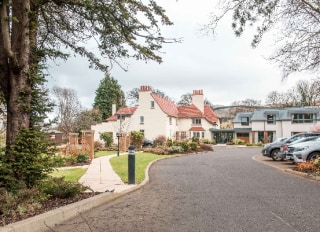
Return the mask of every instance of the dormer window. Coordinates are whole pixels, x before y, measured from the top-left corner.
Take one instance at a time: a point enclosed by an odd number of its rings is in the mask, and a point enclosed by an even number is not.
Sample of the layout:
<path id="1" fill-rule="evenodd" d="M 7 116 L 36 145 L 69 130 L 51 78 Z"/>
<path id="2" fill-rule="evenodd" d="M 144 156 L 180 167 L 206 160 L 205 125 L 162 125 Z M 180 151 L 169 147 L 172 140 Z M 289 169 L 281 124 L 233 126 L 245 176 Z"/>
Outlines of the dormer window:
<path id="1" fill-rule="evenodd" d="M 152 109 L 155 108 L 155 103 L 156 102 L 152 101 L 151 100 L 150 105 Z"/>
<path id="2" fill-rule="evenodd" d="M 267 124 L 275 124 L 276 122 L 276 116 L 272 114 L 268 114 L 267 117 Z"/>
<path id="3" fill-rule="evenodd" d="M 241 117 L 241 125 L 249 125 L 249 117 Z"/>
<path id="4" fill-rule="evenodd" d="M 201 119 L 199 118 L 195 118 L 193 119 L 192 120 L 192 124 L 197 125 L 201 125 Z"/>

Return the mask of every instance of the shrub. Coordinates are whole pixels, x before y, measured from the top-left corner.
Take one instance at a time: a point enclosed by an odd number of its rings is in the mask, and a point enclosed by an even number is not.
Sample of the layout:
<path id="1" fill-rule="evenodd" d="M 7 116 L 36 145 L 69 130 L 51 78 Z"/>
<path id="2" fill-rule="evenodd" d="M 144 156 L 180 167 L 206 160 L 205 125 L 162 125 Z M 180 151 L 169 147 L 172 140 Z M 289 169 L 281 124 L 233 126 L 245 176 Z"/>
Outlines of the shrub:
<path id="1" fill-rule="evenodd" d="M 46 139 L 45 134 L 37 128 L 31 129 L 21 128 L 19 133 L 16 138 L 15 142 L 9 149 L 10 156 L 8 155 L 0 155 L 0 187 L 4 187 L 11 190 L 25 186 L 32 188 L 36 182 L 47 177 L 47 174 L 53 170 L 52 158 L 56 149 L 54 144 Z"/>
<path id="2" fill-rule="evenodd" d="M 143 142 L 144 134 L 142 132 L 138 131 L 130 131 L 132 132 L 130 134 L 132 143 L 135 147 L 137 151 L 140 147 L 141 148 Z"/>
<path id="3" fill-rule="evenodd" d="M 29 215 L 36 211 L 39 208 L 41 208 L 41 202 L 46 199 L 46 196 L 42 193 L 40 192 L 38 188 L 25 189 L 21 189 L 17 191 L 14 193 L 10 192 L 3 188 L 1 188 L 0 191 L 0 215 L 2 216 L 13 215 L 22 215 L 26 213 L 26 211 Z"/>
<path id="4" fill-rule="evenodd" d="M 154 142 L 154 145 L 155 147 L 160 146 L 164 146 L 166 141 L 166 137 L 162 135 L 159 135 L 159 136 L 155 138 L 153 142 Z"/>
<path id="5" fill-rule="evenodd" d="M 297 166 L 297 171 L 308 173 L 314 173 L 316 170 L 317 169 L 315 165 L 311 162 L 305 162 L 301 163 L 298 163 Z"/>
<path id="6" fill-rule="evenodd" d="M 196 142 L 191 142 L 190 144 L 189 142 L 190 149 L 194 151 L 196 151 L 198 146 L 198 143 Z"/>
<path id="7" fill-rule="evenodd" d="M 182 147 L 180 146 L 170 146 L 172 147 L 167 147 L 167 151 L 171 154 L 176 153 L 183 153 L 184 151 Z"/>
<path id="8" fill-rule="evenodd" d="M 165 149 L 160 147 L 155 147 L 157 148 L 144 148 L 143 151 L 152 153 L 160 155 L 165 155 L 169 154 L 169 151 Z"/>
<path id="9" fill-rule="evenodd" d="M 264 146 L 264 143 L 261 141 L 259 141 L 257 145 L 258 146 L 262 146 L 260 147 Z"/>
<path id="10" fill-rule="evenodd" d="M 192 137 L 192 142 L 199 143 L 199 138 L 197 137 Z"/>
<path id="11" fill-rule="evenodd" d="M 70 182 L 64 181 L 64 177 L 60 177 L 58 178 L 54 177 L 50 177 L 46 179 L 48 180 L 41 181 L 39 184 L 39 189 L 50 197 L 59 198 L 69 198 L 73 197 L 77 195 L 83 191 L 87 189 L 85 187 L 79 183 L 74 182 Z"/>
<path id="12" fill-rule="evenodd" d="M 113 136 L 111 132 L 104 132 L 100 134 L 100 139 L 104 141 L 105 142 L 105 146 L 107 147 L 111 146 L 111 145 L 113 141 Z"/>
<path id="13" fill-rule="evenodd" d="M 105 147 L 104 143 L 103 143 L 99 141 L 95 141 L 94 144 L 94 149 L 95 151 L 100 150 L 101 150 Z"/>
<path id="14" fill-rule="evenodd" d="M 61 155 L 56 155 L 52 158 L 53 166 L 56 167 L 62 167 L 66 166 L 66 159 Z"/>
<path id="15" fill-rule="evenodd" d="M 174 142 L 173 139 L 169 138 L 168 138 L 166 142 L 166 146 L 170 147 L 173 146 Z"/>
<path id="16" fill-rule="evenodd" d="M 183 141 L 176 142 L 178 143 L 175 145 L 180 146 L 183 148 L 184 152 L 186 152 L 190 150 L 190 146 L 187 140 Z"/>
<path id="17" fill-rule="evenodd" d="M 212 146 L 208 144 L 200 144 L 200 148 L 201 150 L 212 151 L 214 150 Z"/>
<path id="18" fill-rule="evenodd" d="M 210 144 L 211 142 L 210 143 L 209 139 L 204 139 L 203 138 L 202 143 L 206 144 Z"/>
<path id="19" fill-rule="evenodd" d="M 87 154 L 79 154 L 77 157 L 77 163 L 87 163 L 89 160 L 89 155 Z"/>

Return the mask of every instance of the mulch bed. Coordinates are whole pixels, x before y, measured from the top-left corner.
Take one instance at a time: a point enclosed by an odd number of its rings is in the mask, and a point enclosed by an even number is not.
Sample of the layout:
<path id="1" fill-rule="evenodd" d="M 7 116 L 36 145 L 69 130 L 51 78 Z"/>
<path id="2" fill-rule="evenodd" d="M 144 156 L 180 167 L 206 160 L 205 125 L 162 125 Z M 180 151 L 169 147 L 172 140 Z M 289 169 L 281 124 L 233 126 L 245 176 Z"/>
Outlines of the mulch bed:
<path id="1" fill-rule="evenodd" d="M 16 222 L 35 216 L 60 207 L 65 206 L 72 203 L 80 201 L 84 199 L 92 197 L 100 193 L 84 192 L 72 198 L 63 199 L 55 198 L 49 199 L 47 200 L 42 203 L 42 207 L 25 213 L 22 215 L 17 214 L 7 215 L 0 215 L 0 226 L 8 225 L 8 224 Z"/>

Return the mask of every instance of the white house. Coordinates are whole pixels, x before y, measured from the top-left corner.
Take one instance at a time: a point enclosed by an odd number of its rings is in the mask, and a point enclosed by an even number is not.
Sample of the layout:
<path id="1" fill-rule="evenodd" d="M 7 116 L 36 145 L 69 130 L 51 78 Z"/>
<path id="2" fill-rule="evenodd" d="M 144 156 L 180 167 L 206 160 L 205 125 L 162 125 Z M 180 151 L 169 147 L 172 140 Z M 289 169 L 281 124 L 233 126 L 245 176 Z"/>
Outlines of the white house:
<path id="1" fill-rule="evenodd" d="M 233 121 L 234 129 L 234 138 L 238 138 L 243 139 L 249 142 L 254 143 L 261 141 L 265 142 L 265 143 L 274 141 L 276 139 L 282 137 L 289 137 L 297 133 L 313 131 L 320 118 L 320 109 L 317 107 L 302 107 L 300 108 L 270 109 L 259 109 L 252 113 L 245 112 L 237 114 Z"/>
<path id="2" fill-rule="evenodd" d="M 170 100 L 161 97 L 152 92 L 150 86 L 141 86 L 139 90 L 139 98 L 137 107 L 122 108 L 116 111 L 116 106 L 113 104 L 112 116 L 103 123 L 91 126 L 91 129 L 95 131 L 94 139 L 100 141 L 100 133 L 104 132 L 108 132 L 112 133 L 115 141 L 117 140 L 117 133 L 124 134 L 130 134 L 131 131 L 139 131 L 143 132 L 146 138 L 152 140 L 159 136 L 163 136 L 179 140 L 195 137 L 212 140 L 210 128 L 220 128 L 219 119 L 210 106 L 204 105 L 203 90 L 194 90 L 192 97 L 192 104 L 187 106 L 178 106 Z"/>

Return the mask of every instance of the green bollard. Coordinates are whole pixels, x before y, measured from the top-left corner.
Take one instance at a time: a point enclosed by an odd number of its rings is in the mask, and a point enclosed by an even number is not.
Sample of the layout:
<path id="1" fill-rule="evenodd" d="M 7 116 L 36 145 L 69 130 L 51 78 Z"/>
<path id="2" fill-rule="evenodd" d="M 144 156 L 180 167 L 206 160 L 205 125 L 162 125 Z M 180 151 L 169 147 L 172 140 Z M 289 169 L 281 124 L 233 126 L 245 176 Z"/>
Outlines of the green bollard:
<path id="1" fill-rule="evenodd" d="M 135 184 L 135 147 L 132 145 L 128 147 L 128 184 Z"/>

